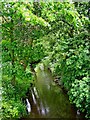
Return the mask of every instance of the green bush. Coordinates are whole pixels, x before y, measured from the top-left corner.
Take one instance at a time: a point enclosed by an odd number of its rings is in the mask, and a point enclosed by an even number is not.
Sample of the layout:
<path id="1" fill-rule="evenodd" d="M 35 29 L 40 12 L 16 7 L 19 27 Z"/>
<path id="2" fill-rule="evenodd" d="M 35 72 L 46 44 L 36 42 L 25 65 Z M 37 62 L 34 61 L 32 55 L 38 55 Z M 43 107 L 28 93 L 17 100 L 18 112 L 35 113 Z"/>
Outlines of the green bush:
<path id="1" fill-rule="evenodd" d="M 90 99 L 89 90 L 90 82 L 89 84 L 90 54 L 90 45 L 89 41 L 90 37 L 89 32 L 90 32 L 89 27 L 90 24 L 89 15 L 87 15 L 87 10 L 88 12 L 90 2 L 88 3 L 76 3 L 63 2 L 65 3 L 59 2 L 50 2 L 44 3 L 42 2 L 38 3 L 22 2 L 22 4 L 19 2 L 2 2 L 2 8 L 1 12 L 3 20 L 2 23 L 2 42 L 0 42 L 0 46 L 2 43 L 2 69 L 3 73 L 2 75 L 3 99 L 2 103 L 4 120 L 6 118 L 13 118 L 20 117 L 24 113 L 25 107 L 22 103 L 21 98 L 25 96 L 28 89 L 33 80 L 33 76 L 31 75 L 30 66 L 35 67 L 38 61 L 44 61 L 44 64 L 50 66 L 54 75 L 59 75 L 64 86 L 67 90 L 69 95 L 70 101 L 75 104 L 77 108 L 79 108 L 82 112 L 86 112 L 86 117 L 90 119 Z M 22 89 L 22 94 L 21 92 Z"/>
<path id="2" fill-rule="evenodd" d="M 74 27 L 68 26 L 70 22 L 71 19 L 68 20 L 69 15 L 67 15 L 64 13 L 63 17 L 65 15 L 67 19 L 63 19 L 67 21 L 66 23 L 62 22 L 62 20 L 58 19 L 58 15 L 57 17 L 58 21 L 57 20 L 56 24 L 52 24 L 52 32 L 49 33 L 48 36 L 43 37 L 44 44 L 46 44 L 45 49 L 46 49 L 45 53 L 49 56 L 44 59 L 44 64 L 46 59 L 47 64 L 48 63 L 52 70 L 54 75 L 56 75 L 60 76 L 61 79 L 60 79 L 63 84 L 65 88 L 68 92 L 69 98 L 71 102 L 71 103 L 75 104 L 77 108 L 81 111 L 86 113 L 86 117 L 89 118 L 90 118 L 90 94 L 90 80 L 89 76 L 90 62 L 90 45 L 89 38 L 90 40 L 89 30 L 88 28 L 90 23 L 89 19 L 86 14 L 86 12 L 88 9 L 89 2 L 84 5 L 82 5 L 80 6 L 85 6 L 85 5 L 88 6 L 84 8 L 79 8 L 79 3 L 77 3 L 78 5 L 78 9 L 76 6 L 76 11 L 77 16 L 74 18 L 72 19 L 77 19 L 76 22 L 74 20 Z M 63 12 L 70 12 L 68 14 L 70 13 L 70 17 L 73 13 L 70 11 L 68 10 L 70 9 L 66 7 L 66 11 Z M 82 9 L 86 9 L 85 10 L 85 11 L 83 10 L 83 13 L 82 11 Z M 80 12 L 82 12 L 81 15 Z M 80 23 L 81 25 L 78 24 Z M 79 19 L 79 23 L 78 21 Z M 84 13 L 85 12 L 85 14 Z"/>
<path id="3" fill-rule="evenodd" d="M 60 53 L 60 60 L 58 57 L 58 62 L 56 62 L 54 66 L 56 66 L 55 69 L 55 73 L 59 75 L 60 76 L 65 88 L 67 89 L 69 96 L 71 102 L 75 104 L 77 108 L 79 108 L 82 112 L 86 112 L 86 117 L 90 118 L 90 110 L 89 106 L 90 102 L 89 101 L 90 97 L 89 92 L 90 87 L 89 84 L 90 79 L 89 76 L 90 60 L 89 43 L 89 33 L 85 31 L 84 31 L 80 33 L 79 34 L 74 36 L 73 38 L 67 39 L 62 40 L 60 46 L 61 49 L 59 53 Z M 57 56 L 57 54 L 54 55 Z"/>
<path id="4" fill-rule="evenodd" d="M 9 119 L 14 118 L 19 118 L 24 115 L 25 115 L 26 111 L 26 107 L 25 106 L 19 99 L 17 100 L 16 100 L 13 98 L 9 100 L 5 100 L 1 102 L 3 102 L 2 108 L 3 116 L 2 114 L 3 119 L 7 119 L 5 118 Z"/>
<path id="5" fill-rule="evenodd" d="M 68 92 L 70 101 L 72 102 L 70 103 L 74 103 L 78 109 L 82 111 L 83 112 L 87 112 L 86 118 L 88 116 L 89 118 L 88 114 L 89 116 L 89 110 L 90 112 L 89 106 L 89 102 L 90 104 L 89 99 L 89 77 L 83 77 L 85 78 L 81 78 L 83 79 L 81 80 L 76 79 L 72 84 L 70 91 Z"/>

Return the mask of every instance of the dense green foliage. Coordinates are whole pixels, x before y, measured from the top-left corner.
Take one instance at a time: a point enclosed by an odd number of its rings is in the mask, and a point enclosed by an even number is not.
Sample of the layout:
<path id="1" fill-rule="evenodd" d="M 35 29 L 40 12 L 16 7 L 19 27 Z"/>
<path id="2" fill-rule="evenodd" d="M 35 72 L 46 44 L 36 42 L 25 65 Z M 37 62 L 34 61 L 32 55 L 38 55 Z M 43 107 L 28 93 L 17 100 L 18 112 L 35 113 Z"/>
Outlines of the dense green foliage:
<path id="1" fill-rule="evenodd" d="M 35 62 L 42 59 L 44 55 L 43 53 L 42 44 L 37 43 L 36 39 L 40 37 L 35 34 L 41 33 L 39 34 L 42 34 L 39 27 L 43 27 L 48 25 L 48 23 L 41 18 L 32 13 L 33 5 L 34 4 L 28 4 L 24 3 L 22 4 L 18 2 L 16 3 L 11 2 L 9 3 L 2 3 L 2 43 L 1 41 L 2 47 L 2 72 L 3 70 L 2 77 L 3 97 L 2 102 L 3 102 L 2 106 L 3 110 L 3 119 L 8 118 L 15 118 L 23 116 L 25 113 L 26 115 L 26 108 L 23 104 L 22 98 L 25 98 L 30 85 L 33 81 L 33 77 L 32 72 L 30 68 L 30 65 Z M 30 20 L 31 18 L 31 22 Z"/>
<path id="2" fill-rule="evenodd" d="M 47 53 L 49 56 L 46 60 L 52 68 L 52 72 L 53 71 L 55 75 L 57 75 L 61 77 L 61 79 L 60 79 L 65 88 L 67 89 L 71 103 L 74 103 L 78 109 L 83 112 L 86 112 L 86 117 L 89 117 L 90 119 L 90 93 L 89 95 L 90 89 L 90 80 L 89 76 L 90 60 L 90 43 L 89 38 L 90 40 L 89 30 L 89 26 L 90 22 L 87 16 L 83 15 L 85 14 L 83 13 L 80 15 L 76 10 L 72 11 L 73 7 L 74 6 L 71 6 L 67 5 L 65 11 L 69 15 L 67 15 L 64 13 L 63 16 L 65 15 L 66 19 L 62 20 L 58 20 L 58 22 L 57 23 L 52 25 L 54 29 L 53 29 L 54 31 L 49 33 L 44 39 L 48 41 L 43 44 L 47 43 L 46 44 L 46 50 L 48 49 Z M 89 6 L 88 3 L 87 6 Z M 78 9 L 77 6 L 76 9 Z M 67 9 L 71 8 L 70 9 L 70 10 Z M 61 18 L 63 18 L 62 15 Z M 82 8 L 81 11 L 82 13 Z"/>
<path id="3" fill-rule="evenodd" d="M 65 3 L 57 2 L 52 2 L 46 3 L 42 2 L 38 3 L 36 2 L 32 3 L 22 2 L 2 2 L 2 9 L 1 13 L 2 19 L 2 42 L 0 42 L 2 46 L 2 79 L 3 97 L 2 102 L 3 118 L 17 118 L 22 116 L 26 113 L 26 109 L 21 98 L 25 98 L 30 85 L 33 81 L 32 69 L 36 66 L 37 62 L 38 64 L 41 60 L 44 64 L 49 65 L 54 75 L 60 76 L 60 80 L 68 92 L 69 98 L 71 102 L 75 104 L 77 108 L 81 111 L 86 113 L 86 117 L 90 119 L 90 94 L 89 96 L 90 88 L 89 90 L 90 84 L 89 72 L 90 64 L 90 49 L 90 45 L 89 38 L 90 40 L 89 31 L 89 26 L 90 24 L 88 11 L 90 3 L 71 3 L 63 2 Z"/>

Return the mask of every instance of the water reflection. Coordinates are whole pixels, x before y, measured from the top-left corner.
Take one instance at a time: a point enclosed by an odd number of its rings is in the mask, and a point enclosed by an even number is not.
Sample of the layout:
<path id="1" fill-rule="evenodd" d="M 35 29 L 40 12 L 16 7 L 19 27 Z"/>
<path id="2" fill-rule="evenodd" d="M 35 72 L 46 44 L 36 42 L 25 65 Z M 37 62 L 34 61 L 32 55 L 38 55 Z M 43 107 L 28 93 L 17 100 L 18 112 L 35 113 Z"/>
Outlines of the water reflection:
<path id="1" fill-rule="evenodd" d="M 36 88 L 37 87 L 33 87 L 34 92 L 37 98 L 39 98 Z"/>
<path id="2" fill-rule="evenodd" d="M 36 104 L 36 101 L 35 96 L 31 88 L 32 99 L 33 97 L 33 103 Z"/>
<path id="3" fill-rule="evenodd" d="M 29 116 L 26 118 L 69 118 L 69 119 L 73 118 L 77 120 L 84 120 L 84 118 L 81 118 L 80 114 L 78 118 L 77 114 L 77 110 L 76 112 L 73 107 L 69 102 L 68 97 L 63 93 L 62 89 L 54 84 L 53 83 L 53 79 L 51 74 L 47 70 L 45 71 L 38 69 L 37 74 L 37 78 L 35 86 L 31 89 L 31 91 L 29 95 L 29 99 L 31 106 L 31 112 Z M 23 119 L 26 120 L 28 119 Z"/>
<path id="4" fill-rule="evenodd" d="M 31 107 L 30 103 L 28 99 L 26 99 L 26 103 L 27 111 L 29 114 L 31 111 Z"/>

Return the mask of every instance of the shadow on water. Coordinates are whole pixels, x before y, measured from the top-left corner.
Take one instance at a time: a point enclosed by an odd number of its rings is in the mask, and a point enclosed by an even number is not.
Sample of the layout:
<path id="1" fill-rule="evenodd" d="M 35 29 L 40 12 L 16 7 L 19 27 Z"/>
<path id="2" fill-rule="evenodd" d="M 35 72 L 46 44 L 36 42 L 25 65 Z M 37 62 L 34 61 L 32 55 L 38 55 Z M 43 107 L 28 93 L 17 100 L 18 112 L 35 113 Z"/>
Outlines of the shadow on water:
<path id="1" fill-rule="evenodd" d="M 44 70 L 38 69 L 36 73 L 36 77 L 37 75 L 35 86 L 31 88 L 30 93 L 28 96 L 28 100 L 27 101 L 29 102 L 27 102 L 30 108 L 29 107 L 30 112 L 26 117 L 21 119 L 22 120 L 30 120 L 32 118 L 45 118 L 49 119 L 47 118 L 67 119 L 72 120 L 70 119 L 75 120 L 85 120 L 85 118 L 80 114 L 81 115 L 77 115 L 77 113 L 75 109 L 70 103 L 66 94 L 65 95 L 63 91 L 60 87 L 56 86 L 54 82 L 53 83 L 53 78 L 49 70 Z"/>

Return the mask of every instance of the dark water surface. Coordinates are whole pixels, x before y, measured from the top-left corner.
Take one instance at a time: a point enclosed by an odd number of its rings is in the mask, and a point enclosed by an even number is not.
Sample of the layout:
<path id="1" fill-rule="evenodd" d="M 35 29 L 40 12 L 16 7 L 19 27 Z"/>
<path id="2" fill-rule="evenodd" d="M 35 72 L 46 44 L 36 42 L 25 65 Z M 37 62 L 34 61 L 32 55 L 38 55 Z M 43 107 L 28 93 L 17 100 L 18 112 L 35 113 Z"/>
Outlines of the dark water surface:
<path id="1" fill-rule="evenodd" d="M 55 118 L 53 119 L 57 118 L 57 120 L 59 119 L 63 119 L 70 120 L 70 119 L 75 120 L 85 120 L 81 114 L 79 115 L 77 115 L 77 111 L 75 109 L 70 103 L 67 96 L 60 87 L 59 87 L 53 82 L 53 78 L 50 72 L 51 71 L 46 70 L 42 70 L 38 69 L 36 75 L 37 76 L 35 86 L 32 88 L 28 97 L 28 100 L 30 104 L 30 108 L 31 110 L 30 112 L 26 117 L 21 119 L 22 120 L 30 120 L 32 118 L 48 118 L 46 119 Z"/>

